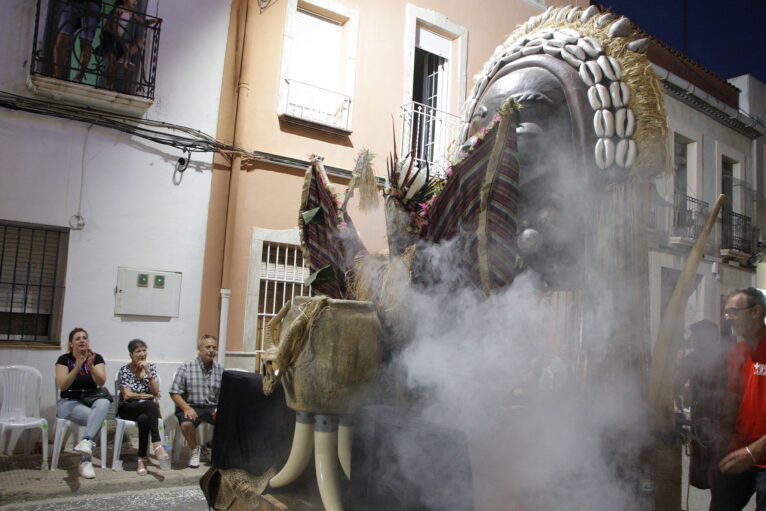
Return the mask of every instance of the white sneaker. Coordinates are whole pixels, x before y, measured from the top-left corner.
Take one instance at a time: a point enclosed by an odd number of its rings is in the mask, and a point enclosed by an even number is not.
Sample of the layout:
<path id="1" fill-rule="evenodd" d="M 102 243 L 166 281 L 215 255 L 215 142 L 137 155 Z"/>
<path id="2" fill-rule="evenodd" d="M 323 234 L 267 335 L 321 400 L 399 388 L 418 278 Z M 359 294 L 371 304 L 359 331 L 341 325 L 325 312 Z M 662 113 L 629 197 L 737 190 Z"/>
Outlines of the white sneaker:
<path id="1" fill-rule="evenodd" d="M 74 451 L 84 456 L 88 457 L 92 456 L 95 445 L 94 441 L 84 438 L 74 447 Z"/>
<path id="2" fill-rule="evenodd" d="M 87 479 L 91 479 L 95 478 L 95 473 L 92 462 L 88 461 L 80 462 L 79 469 L 79 473 L 82 477 Z"/>
<path id="3" fill-rule="evenodd" d="M 199 467 L 200 463 L 200 447 L 196 447 L 198 448 L 192 449 L 190 458 L 188 466 L 192 468 L 196 468 Z"/>

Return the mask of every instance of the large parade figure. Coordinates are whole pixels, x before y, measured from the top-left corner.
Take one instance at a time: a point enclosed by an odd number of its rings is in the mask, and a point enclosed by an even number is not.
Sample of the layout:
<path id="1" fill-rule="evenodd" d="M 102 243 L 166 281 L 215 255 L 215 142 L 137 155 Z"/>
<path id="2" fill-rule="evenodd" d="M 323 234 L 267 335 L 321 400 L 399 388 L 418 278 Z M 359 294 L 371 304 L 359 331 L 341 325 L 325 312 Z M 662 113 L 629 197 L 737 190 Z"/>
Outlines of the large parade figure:
<path id="1" fill-rule="evenodd" d="M 397 373 L 386 366 L 407 346 L 415 319 L 402 290 L 413 289 L 420 293 L 457 291 L 444 297 L 445 309 L 462 288 L 481 302 L 509 289 L 522 274 L 531 275 L 542 304 L 567 320 L 557 338 L 544 339 L 555 360 L 535 382 L 551 382 L 560 366 L 587 390 L 591 382 L 631 381 L 644 390 L 649 362 L 647 255 L 648 198 L 652 179 L 667 170 L 667 130 L 661 86 L 645 54 L 648 41 L 634 38 L 631 22 L 593 8 L 550 8 L 513 31 L 474 79 L 474 88 L 464 107 L 464 124 L 454 147 L 454 162 L 444 176 L 433 176 L 407 158 L 391 157 L 385 194 L 389 252 L 384 256 L 367 254 L 344 207 L 330 186 L 320 157 L 314 157 L 305 177 L 300 219 L 304 257 L 313 272 L 309 279 L 316 297 L 276 316 L 271 347 L 265 356 L 264 389 L 271 389 L 281 379 L 290 407 L 297 412 L 296 436 L 287 466 L 271 482 L 276 487 L 294 480 L 308 461 L 313 435 L 317 448 L 317 474 L 325 508 L 341 509 L 336 470 L 338 455 L 347 474 L 348 445 L 338 445 L 337 414 L 348 414 L 372 394 L 409 408 L 423 406 L 422 396 L 396 392 Z M 624 478 L 637 479 L 644 458 L 615 442 L 609 447 Z M 371 174 L 371 154 L 361 152 L 347 195 Z M 356 330 L 344 325 L 344 311 L 363 319 Z M 436 262 L 433 247 L 449 247 L 445 272 L 445 257 Z M 380 374 L 384 393 L 370 385 Z M 523 393 L 523 386 L 508 395 L 512 398 Z"/>

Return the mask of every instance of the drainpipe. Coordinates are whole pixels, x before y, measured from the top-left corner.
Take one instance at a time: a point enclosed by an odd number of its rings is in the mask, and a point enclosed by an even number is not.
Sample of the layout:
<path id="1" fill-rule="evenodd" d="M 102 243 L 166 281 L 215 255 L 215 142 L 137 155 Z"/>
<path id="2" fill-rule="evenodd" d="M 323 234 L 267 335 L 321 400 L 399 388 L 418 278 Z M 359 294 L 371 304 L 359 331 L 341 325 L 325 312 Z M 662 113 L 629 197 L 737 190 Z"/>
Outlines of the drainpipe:
<path id="1" fill-rule="evenodd" d="M 232 159 L 225 225 L 225 234 L 223 252 L 221 291 L 222 300 L 219 324 L 221 328 L 221 342 L 219 353 L 225 358 L 225 342 L 228 322 L 229 300 L 233 279 L 232 274 L 233 248 L 236 229 L 236 215 L 238 200 L 238 190 L 240 177 L 242 158 L 241 154 L 235 154 Z M 237 85 L 233 145 L 237 147 L 245 147 L 244 133 L 247 117 L 245 113 L 249 91 L 247 79 L 251 64 L 249 56 L 253 54 L 249 46 L 254 44 L 252 36 L 248 41 L 247 29 L 252 11 L 248 10 L 249 0 L 243 0 L 244 24 L 240 37 L 238 33 L 240 52 L 237 73 Z"/>
<path id="2" fill-rule="evenodd" d="M 231 291 L 230 289 L 220 289 L 221 299 L 221 308 L 219 330 L 219 348 L 218 361 L 225 369 L 225 364 L 227 341 L 228 314 Z"/>

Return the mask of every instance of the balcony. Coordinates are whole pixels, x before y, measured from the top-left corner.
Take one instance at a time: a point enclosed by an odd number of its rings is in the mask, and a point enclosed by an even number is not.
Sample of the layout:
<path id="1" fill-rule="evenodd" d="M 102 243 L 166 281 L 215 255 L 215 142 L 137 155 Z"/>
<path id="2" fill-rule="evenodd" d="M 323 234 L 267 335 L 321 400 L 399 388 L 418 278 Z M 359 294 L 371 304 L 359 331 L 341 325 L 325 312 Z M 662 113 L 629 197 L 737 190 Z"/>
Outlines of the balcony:
<path id="1" fill-rule="evenodd" d="M 418 168 L 427 168 L 430 175 L 444 177 L 448 166 L 450 157 L 449 146 L 458 134 L 461 124 L 460 118 L 449 113 L 417 102 L 412 102 L 401 106 L 402 130 L 401 159 L 412 155 Z"/>
<path id="2" fill-rule="evenodd" d="M 672 232 L 669 243 L 679 245 L 692 246 L 696 241 L 701 232 L 707 218 L 710 205 L 706 202 L 683 194 L 676 194 L 673 199 Z"/>
<path id="3" fill-rule="evenodd" d="M 346 136 L 351 133 L 350 121 L 351 117 L 351 97 L 343 94 L 306 83 L 287 78 L 287 93 L 286 106 L 279 119 L 285 122 L 337 135 Z"/>
<path id="4" fill-rule="evenodd" d="M 122 7 L 113 7 L 107 3 L 70 0 L 38 0 L 29 80 L 32 87 L 39 93 L 69 99 L 94 106 L 139 112 L 149 106 L 154 98 L 161 19 Z"/>
<path id="5" fill-rule="evenodd" d="M 722 233 L 721 256 L 726 260 L 742 263 L 746 263 L 753 253 L 754 243 L 754 230 L 751 223 L 751 218 L 745 215 L 733 212 L 725 206 L 722 215 Z"/>

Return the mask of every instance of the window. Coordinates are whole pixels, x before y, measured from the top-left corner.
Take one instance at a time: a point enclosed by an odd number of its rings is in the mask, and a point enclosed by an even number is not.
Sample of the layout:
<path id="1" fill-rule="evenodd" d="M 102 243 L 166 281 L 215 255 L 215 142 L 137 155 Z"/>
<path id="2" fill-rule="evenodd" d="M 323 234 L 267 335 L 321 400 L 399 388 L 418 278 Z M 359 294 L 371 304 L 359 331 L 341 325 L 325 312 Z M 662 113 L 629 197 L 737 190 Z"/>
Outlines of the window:
<path id="1" fill-rule="evenodd" d="M 677 133 L 674 133 L 674 195 L 690 195 L 687 190 L 688 183 L 687 172 L 687 166 L 689 147 L 692 141 Z"/>
<path id="2" fill-rule="evenodd" d="M 446 17 L 435 12 L 408 5 L 406 15 L 405 95 L 401 113 L 402 121 L 402 159 L 412 153 L 419 168 L 427 168 L 430 174 L 441 175 L 447 168 L 449 157 L 449 144 L 456 136 L 460 127 L 460 119 L 449 112 L 458 112 L 465 94 L 465 85 L 467 41 L 467 30 L 448 21 Z"/>
<path id="3" fill-rule="evenodd" d="M 311 288 L 303 284 L 309 273 L 309 268 L 305 266 L 299 241 L 297 228 L 285 231 L 276 231 L 257 228 L 253 228 L 253 236 L 251 248 L 245 323 L 244 350 L 259 353 L 270 344 L 270 334 L 267 328 L 268 323 L 281 309 L 287 302 L 292 302 L 295 297 L 311 295 Z"/>
<path id="4" fill-rule="evenodd" d="M 696 191 L 696 142 L 678 133 L 674 133 L 673 144 L 674 151 L 673 156 L 674 169 L 673 176 L 673 236 L 680 238 L 688 243 L 697 239 L 706 220 L 708 213 L 708 203 L 701 200 Z"/>
<path id="5" fill-rule="evenodd" d="M 311 3 L 288 0 L 284 42 L 280 92 L 279 116 L 283 121 L 334 133 L 347 135 L 351 130 L 352 99 L 355 73 L 358 14 L 331 0 L 318 0 Z"/>
<path id="6" fill-rule="evenodd" d="M 157 56 L 161 19 L 148 15 L 148 0 L 134 0 L 118 5 L 116 0 L 91 1 L 71 0 L 50 0 L 38 3 L 38 7 L 30 75 L 30 80 L 36 90 L 43 93 L 53 93 L 96 103 L 106 102 L 136 108 L 149 106 L 154 96 Z M 114 91 L 136 98 L 126 97 L 115 103 Z M 80 84 L 89 85 L 91 89 L 83 89 Z M 103 94 L 98 89 L 109 91 Z"/>
<path id="7" fill-rule="evenodd" d="M 59 346 L 68 242 L 68 231 L 51 227 L 23 225 L 0 221 L 0 341 L 36 342 Z"/>
<path id="8" fill-rule="evenodd" d="M 721 169 L 721 192 L 726 196 L 722 214 L 722 242 L 721 249 L 726 250 L 732 250 L 747 255 L 753 252 L 753 244 L 754 234 L 752 224 L 752 203 L 754 192 L 748 182 L 742 178 L 742 164 L 722 154 L 720 161 Z"/>

